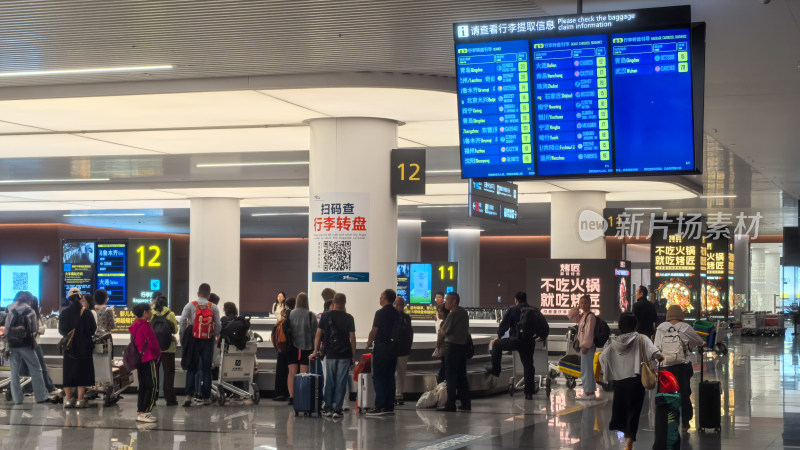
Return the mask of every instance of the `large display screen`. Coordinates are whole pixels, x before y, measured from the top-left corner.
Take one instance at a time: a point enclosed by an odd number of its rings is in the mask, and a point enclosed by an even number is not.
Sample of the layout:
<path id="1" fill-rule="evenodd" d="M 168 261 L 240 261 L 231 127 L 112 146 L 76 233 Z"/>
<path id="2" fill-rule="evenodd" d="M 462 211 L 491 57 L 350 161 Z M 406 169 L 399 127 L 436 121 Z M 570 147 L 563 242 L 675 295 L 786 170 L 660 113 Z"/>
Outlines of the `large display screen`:
<path id="1" fill-rule="evenodd" d="M 454 25 L 458 90 L 462 178 L 503 179 L 697 173 L 701 171 L 704 61 L 704 26 L 692 26 L 689 6 L 577 15 L 496 21 Z"/>
<path id="2" fill-rule="evenodd" d="M 153 293 L 157 291 L 165 293 L 169 299 L 171 276 L 171 241 L 167 239 L 128 239 L 127 264 L 128 271 L 127 282 L 127 304 L 131 306 L 137 303 L 148 303 L 152 301 Z"/>
<path id="3" fill-rule="evenodd" d="M 117 306 L 127 306 L 126 285 L 126 243 L 122 242 L 99 242 L 96 244 L 97 250 L 97 289 L 105 289 L 108 294 L 108 305 Z"/>
<path id="4" fill-rule="evenodd" d="M 18 291 L 28 291 L 41 300 L 40 292 L 41 280 L 41 267 L 38 265 L 2 265 L 0 268 L 0 307 L 7 308 L 12 302 Z"/>
<path id="5" fill-rule="evenodd" d="M 433 319 L 435 314 L 435 297 L 437 292 L 445 293 L 456 291 L 458 284 L 458 262 L 433 262 L 429 263 L 423 262 L 418 263 L 400 262 L 397 265 L 397 294 L 403 296 L 407 304 L 406 311 L 413 319 Z"/>
<path id="6" fill-rule="evenodd" d="M 95 254 L 95 242 L 79 241 L 72 241 L 68 240 L 62 242 L 63 285 L 62 297 L 66 298 L 70 289 L 77 288 L 82 292 L 93 292 L 94 286 Z"/>

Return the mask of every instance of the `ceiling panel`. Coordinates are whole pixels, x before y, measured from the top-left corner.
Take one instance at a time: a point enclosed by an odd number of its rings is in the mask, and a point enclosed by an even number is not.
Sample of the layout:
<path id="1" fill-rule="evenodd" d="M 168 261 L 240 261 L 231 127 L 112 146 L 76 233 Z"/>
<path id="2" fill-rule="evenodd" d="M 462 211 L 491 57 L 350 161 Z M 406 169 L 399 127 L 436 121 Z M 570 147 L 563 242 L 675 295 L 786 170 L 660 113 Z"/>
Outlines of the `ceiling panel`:
<path id="1" fill-rule="evenodd" d="M 100 130 L 122 130 L 156 128 L 228 126 L 274 124 L 296 124 L 311 118 L 322 117 L 318 113 L 251 91 L 222 91 L 213 92 L 136 95 L 0 101 L 0 120 L 59 131 Z"/>
<path id="2" fill-rule="evenodd" d="M 457 120 L 436 120 L 438 121 L 409 122 L 398 128 L 398 135 L 402 138 L 421 143 L 425 146 L 459 146 L 459 129 Z M 456 116 L 456 110 L 451 114 L 451 118 Z"/>
<path id="3" fill-rule="evenodd" d="M 146 200 L 179 199 L 185 198 L 184 196 L 155 190 L 78 190 L 76 191 L 44 191 L 22 192 L 12 192 L 0 193 L 0 195 L 8 195 L 23 199 L 38 201 L 51 201 L 55 202 L 68 201 L 82 201 L 105 200 L 121 201 L 130 200 Z"/>
<path id="4" fill-rule="evenodd" d="M 59 135 L 0 135 L 0 158 L 21 158 L 34 157 L 38 158 L 110 155 L 133 155 L 154 154 L 151 150 L 100 141 L 95 139 L 65 134 Z"/>
<path id="5" fill-rule="evenodd" d="M 306 125 L 296 127 L 248 128 L 195 130 L 147 131 L 136 132 L 96 133 L 91 136 L 102 140 L 136 147 L 152 149 L 166 154 L 227 153 L 300 150 L 307 150 L 310 146 L 309 130 Z"/>
<path id="6" fill-rule="evenodd" d="M 183 189 L 179 188 L 173 189 L 162 189 L 163 192 L 190 197 L 221 197 L 247 199 L 266 198 L 301 197 L 308 198 L 309 190 L 307 186 L 299 186 L 293 187 L 285 186 L 283 187 L 264 187 L 242 188 L 203 188 Z"/>

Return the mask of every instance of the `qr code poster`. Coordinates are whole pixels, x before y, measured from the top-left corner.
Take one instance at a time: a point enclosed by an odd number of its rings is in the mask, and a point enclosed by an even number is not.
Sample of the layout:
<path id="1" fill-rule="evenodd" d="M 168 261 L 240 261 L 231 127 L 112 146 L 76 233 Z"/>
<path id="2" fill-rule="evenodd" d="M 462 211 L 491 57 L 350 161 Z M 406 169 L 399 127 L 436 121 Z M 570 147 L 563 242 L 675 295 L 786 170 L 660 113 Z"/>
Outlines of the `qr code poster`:
<path id="1" fill-rule="evenodd" d="M 35 297 L 40 297 L 40 291 L 41 269 L 39 265 L 2 265 L 0 268 L 0 307 L 4 308 L 10 305 L 18 291 L 30 291 Z"/>
<path id="2" fill-rule="evenodd" d="M 313 282 L 369 282 L 369 232 L 371 224 L 369 218 L 369 193 L 324 193 L 314 195 L 310 204 L 309 225 L 309 233 L 311 245 L 309 263 Z"/>

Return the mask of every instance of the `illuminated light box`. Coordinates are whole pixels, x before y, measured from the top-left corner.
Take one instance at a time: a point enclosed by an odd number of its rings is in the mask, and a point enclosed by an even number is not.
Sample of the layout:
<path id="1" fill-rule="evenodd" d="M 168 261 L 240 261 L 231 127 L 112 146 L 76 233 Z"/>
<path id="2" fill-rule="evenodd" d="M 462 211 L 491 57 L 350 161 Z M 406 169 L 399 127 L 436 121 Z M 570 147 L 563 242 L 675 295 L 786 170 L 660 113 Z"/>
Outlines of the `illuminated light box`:
<path id="1" fill-rule="evenodd" d="M 454 24 L 462 177 L 482 179 L 520 179 L 569 177 L 683 174 L 700 173 L 702 161 L 703 91 L 705 56 L 705 24 L 692 24 L 690 6 L 625 11 Z"/>
<path id="2" fill-rule="evenodd" d="M 38 265 L 2 265 L 0 268 L 0 307 L 7 308 L 13 301 L 18 291 L 28 291 L 36 297 L 40 299 L 41 273 L 41 267 Z"/>
<path id="3" fill-rule="evenodd" d="M 433 319 L 435 312 L 435 294 L 440 291 L 446 293 L 456 291 L 458 286 L 458 262 L 422 262 L 418 263 L 400 262 L 397 266 L 397 294 L 403 296 L 406 302 L 406 312 L 414 319 Z"/>

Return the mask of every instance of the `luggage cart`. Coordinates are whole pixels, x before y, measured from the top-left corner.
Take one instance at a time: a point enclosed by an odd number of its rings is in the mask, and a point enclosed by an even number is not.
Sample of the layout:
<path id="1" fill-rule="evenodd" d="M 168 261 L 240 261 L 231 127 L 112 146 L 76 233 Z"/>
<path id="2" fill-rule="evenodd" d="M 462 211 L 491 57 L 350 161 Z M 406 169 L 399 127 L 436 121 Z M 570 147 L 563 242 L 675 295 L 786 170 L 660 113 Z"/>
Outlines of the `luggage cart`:
<path id="1" fill-rule="evenodd" d="M 766 313 L 764 317 L 764 329 L 763 334 L 766 336 L 779 336 L 783 337 L 785 334 L 785 326 L 784 317 L 783 313 Z"/>
<path id="2" fill-rule="evenodd" d="M 113 341 L 111 333 L 104 333 L 93 338 L 95 344 L 92 356 L 95 376 L 95 385 L 87 390 L 86 397 L 90 399 L 98 398 L 102 396 L 103 400 L 103 405 L 107 407 L 115 404 L 122 398 L 121 393 L 134 382 L 133 374 L 122 365 L 118 366 L 114 366 L 113 349 Z"/>
<path id="3" fill-rule="evenodd" d="M 12 401 L 11 389 L 10 388 L 11 380 L 10 357 L 10 352 L 5 341 L 0 340 L 0 391 L 4 392 L 5 399 L 8 401 Z M 30 383 L 32 379 L 28 376 L 22 376 L 20 379 L 20 386 L 24 387 Z"/>
<path id="4" fill-rule="evenodd" d="M 261 336 L 255 334 L 253 338 L 248 341 L 244 349 L 240 350 L 235 346 L 230 344 L 226 338 L 222 338 L 217 354 L 219 358 L 217 366 L 219 370 L 218 379 L 212 382 L 212 396 L 222 407 L 229 399 L 236 398 L 242 400 L 250 399 L 256 406 L 260 401 L 260 391 L 258 385 L 253 381 L 257 368 L 257 361 L 256 357 L 258 342 L 262 341 Z M 234 382 L 245 382 L 249 389 L 245 390 L 232 384 Z"/>
<path id="5" fill-rule="evenodd" d="M 509 380 L 509 395 L 513 396 L 515 392 L 521 391 L 525 389 L 524 370 L 520 371 L 522 367 L 518 352 L 511 352 L 512 360 L 512 374 Z M 534 369 L 539 368 L 547 368 L 544 370 L 549 371 L 548 360 L 548 353 L 547 340 L 543 341 L 536 341 L 534 351 Z M 551 391 L 551 380 L 549 376 L 544 376 L 540 374 L 533 376 L 536 383 L 533 394 L 537 394 L 543 386 L 546 390 L 546 395 L 549 396 Z"/>
<path id="6" fill-rule="evenodd" d="M 756 313 L 752 312 L 743 312 L 741 315 L 741 325 L 742 323 L 741 334 L 743 336 L 755 336 L 757 329 L 757 322 Z"/>
<path id="7" fill-rule="evenodd" d="M 724 320 L 717 320 L 715 326 L 716 332 L 714 345 L 713 349 L 717 355 L 722 356 L 726 355 L 728 352 L 728 335 L 729 323 Z"/>

